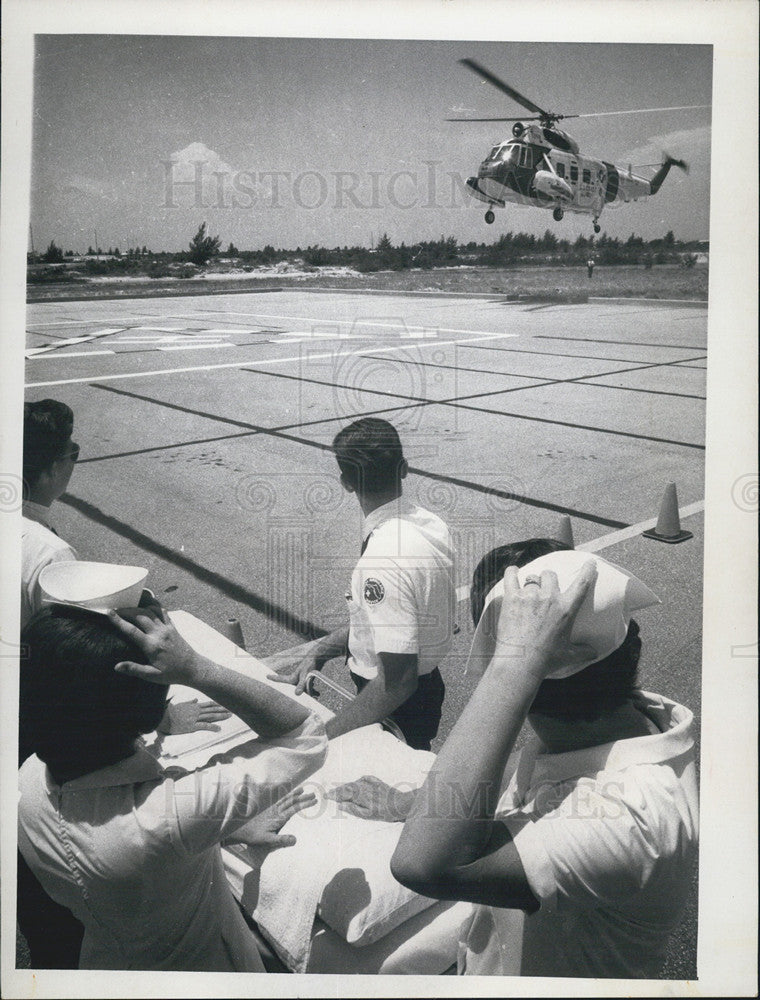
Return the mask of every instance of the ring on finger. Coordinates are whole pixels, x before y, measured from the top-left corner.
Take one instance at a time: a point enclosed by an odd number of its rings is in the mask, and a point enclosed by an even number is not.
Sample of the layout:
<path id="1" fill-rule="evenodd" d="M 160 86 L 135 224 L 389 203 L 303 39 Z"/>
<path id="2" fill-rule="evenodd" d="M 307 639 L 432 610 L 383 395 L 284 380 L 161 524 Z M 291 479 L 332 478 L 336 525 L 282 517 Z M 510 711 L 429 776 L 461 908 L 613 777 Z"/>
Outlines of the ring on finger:
<path id="1" fill-rule="evenodd" d="M 531 575 L 526 577 L 525 581 L 524 586 L 527 586 L 531 584 L 534 584 L 541 587 L 541 581 L 539 577 L 534 575 Z"/>

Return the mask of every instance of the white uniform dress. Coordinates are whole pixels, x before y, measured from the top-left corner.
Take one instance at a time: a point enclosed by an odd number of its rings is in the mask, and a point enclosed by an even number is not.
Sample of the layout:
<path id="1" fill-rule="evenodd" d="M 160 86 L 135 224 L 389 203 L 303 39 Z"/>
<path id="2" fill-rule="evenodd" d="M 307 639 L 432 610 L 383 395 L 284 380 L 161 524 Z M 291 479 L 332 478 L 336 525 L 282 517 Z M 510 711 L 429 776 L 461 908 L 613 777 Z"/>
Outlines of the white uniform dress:
<path id="1" fill-rule="evenodd" d="M 264 971 L 259 953 L 226 881 L 219 845 L 252 817 L 316 770 L 324 761 L 327 743 L 323 723 L 311 714 L 301 726 L 275 741 L 252 740 L 214 759 L 194 773 L 177 768 L 165 771 L 144 748 L 123 761 L 58 786 L 37 756 L 30 757 L 20 770 L 19 845 L 21 852 L 49 895 L 72 912 L 86 926 L 79 968 L 102 969 L 220 971 Z"/>
<path id="2" fill-rule="evenodd" d="M 470 922 L 464 927 L 459 959 L 459 973 L 478 975 L 516 975 L 603 978 L 657 978 L 663 963 L 669 935 L 679 921 L 692 881 L 698 846 L 698 801 L 691 711 L 661 696 L 638 691 L 633 703 L 652 721 L 651 734 L 566 753 L 544 754 L 536 737 L 526 745 L 496 813 L 510 831 L 532 891 L 541 905 L 535 913 L 478 905 Z"/>

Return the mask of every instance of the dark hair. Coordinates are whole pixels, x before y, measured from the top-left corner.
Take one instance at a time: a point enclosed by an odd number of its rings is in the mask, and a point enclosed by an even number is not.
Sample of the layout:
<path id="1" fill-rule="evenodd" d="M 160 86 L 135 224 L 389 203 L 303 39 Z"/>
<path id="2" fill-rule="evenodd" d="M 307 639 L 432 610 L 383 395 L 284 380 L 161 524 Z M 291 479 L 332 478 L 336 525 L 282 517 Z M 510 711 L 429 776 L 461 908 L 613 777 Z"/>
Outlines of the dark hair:
<path id="1" fill-rule="evenodd" d="M 36 402 L 28 402 L 24 404 L 23 480 L 27 487 L 34 486 L 42 472 L 48 469 L 55 461 L 63 456 L 66 445 L 72 433 L 74 419 L 72 410 L 64 403 L 51 399 L 46 399 Z"/>
<path id="2" fill-rule="evenodd" d="M 391 423 L 378 418 L 362 418 L 352 423 L 338 432 L 333 441 L 333 448 L 345 483 L 361 494 L 375 494 L 394 489 L 400 490 L 401 475 L 404 458 L 399 435 Z"/>
<path id="3" fill-rule="evenodd" d="M 142 652 L 121 634 L 101 615 L 55 606 L 45 606 L 33 617 L 22 632 L 22 643 L 28 650 L 27 658 L 21 660 L 20 693 L 20 754 L 22 758 L 34 753 L 49 766 L 53 775 L 73 769 L 86 773 L 122 759 L 137 735 L 155 730 L 164 713 L 167 687 L 115 672 L 113 667 L 121 661 L 147 662 Z"/>
<path id="4" fill-rule="evenodd" d="M 637 688 L 637 670 L 642 646 L 637 621 L 631 620 L 626 637 L 622 644 L 607 657 L 566 678 L 559 680 L 548 679 L 543 681 L 529 710 L 561 719 L 592 721 L 600 715 L 623 705 Z M 474 572 L 470 596 L 472 617 L 475 624 L 479 621 L 488 593 L 501 578 L 508 565 L 521 567 L 550 552 L 570 549 L 567 544 L 554 539 L 536 538 L 495 548 L 482 558 Z"/>
<path id="5" fill-rule="evenodd" d="M 563 719 L 572 719 L 592 721 L 602 714 L 620 707 L 631 697 L 637 687 L 637 670 L 642 646 L 638 623 L 631 619 L 624 642 L 605 658 L 564 679 L 559 680 L 547 679 L 542 682 L 529 711 Z"/>
<path id="6" fill-rule="evenodd" d="M 570 548 L 566 543 L 551 538 L 534 538 L 519 542 L 498 546 L 486 554 L 480 561 L 474 570 L 470 594 L 470 605 L 473 624 L 477 625 L 483 610 L 486 597 L 495 584 L 501 579 L 507 566 L 512 565 L 520 567 L 540 557 L 556 551 L 566 550 Z"/>

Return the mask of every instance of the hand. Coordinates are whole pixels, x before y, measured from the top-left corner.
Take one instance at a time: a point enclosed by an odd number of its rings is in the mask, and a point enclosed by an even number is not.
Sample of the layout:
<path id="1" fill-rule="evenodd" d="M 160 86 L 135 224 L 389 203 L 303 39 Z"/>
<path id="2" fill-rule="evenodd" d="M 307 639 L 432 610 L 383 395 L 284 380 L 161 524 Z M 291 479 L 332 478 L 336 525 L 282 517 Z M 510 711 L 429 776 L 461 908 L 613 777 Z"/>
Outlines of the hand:
<path id="1" fill-rule="evenodd" d="M 280 834 L 280 830 L 292 816 L 315 804 L 318 800 L 313 792 L 306 792 L 300 787 L 295 789 L 255 816 L 239 829 L 224 843 L 231 844 L 241 843 L 254 847 L 263 847 L 269 850 L 292 846 L 297 842 L 295 836 Z"/>
<path id="2" fill-rule="evenodd" d="M 158 731 L 167 735 L 174 735 L 205 731 L 219 732 L 221 728 L 217 722 L 230 718 L 232 713 L 213 701 L 198 702 L 197 698 L 190 701 L 169 704 L 158 727 Z"/>
<path id="3" fill-rule="evenodd" d="M 570 643 L 570 635 L 575 617 L 589 590 L 593 587 L 597 574 L 596 563 L 591 559 L 582 568 L 573 582 L 563 594 L 559 590 L 556 574 L 547 570 L 541 573 L 540 582 L 520 586 L 516 566 L 507 567 L 504 576 L 504 595 L 497 624 L 496 657 L 522 658 L 528 669 L 534 671 L 541 681 L 555 669 L 574 660 L 580 662 L 596 652 L 591 646 Z"/>
<path id="4" fill-rule="evenodd" d="M 138 647 L 148 660 L 148 665 L 127 661 L 116 663 L 115 671 L 141 678 L 156 684 L 170 685 L 174 683 L 193 685 L 193 676 L 203 660 L 179 634 L 171 622 L 166 620 L 161 606 L 155 603 L 143 608 L 130 608 L 107 612 L 112 625 Z"/>
<path id="5" fill-rule="evenodd" d="M 393 822 L 403 822 L 407 817 L 416 796 L 416 791 L 404 791 L 387 784 L 374 776 L 369 775 L 361 778 L 357 781 L 344 784 L 327 793 L 326 798 L 338 802 L 341 809 L 360 818 Z"/>
<path id="6" fill-rule="evenodd" d="M 304 644 L 265 658 L 262 662 L 274 672 L 267 674 L 267 679 L 282 683 L 295 684 L 295 694 L 299 695 L 305 691 L 308 673 L 322 668 L 313 652 L 309 648 L 309 644 Z"/>

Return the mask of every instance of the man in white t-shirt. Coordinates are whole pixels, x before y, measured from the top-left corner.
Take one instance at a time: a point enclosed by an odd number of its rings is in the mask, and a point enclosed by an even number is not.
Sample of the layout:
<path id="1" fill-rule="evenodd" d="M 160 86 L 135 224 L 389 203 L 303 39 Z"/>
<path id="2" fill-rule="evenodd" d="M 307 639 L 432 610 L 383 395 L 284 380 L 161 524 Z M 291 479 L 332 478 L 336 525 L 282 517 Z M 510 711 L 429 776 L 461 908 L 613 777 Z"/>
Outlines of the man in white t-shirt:
<path id="1" fill-rule="evenodd" d="M 24 489 L 22 528 L 22 557 L 20 626 L 22 631 L 44 602 L 39 577 L 45 568 L 53 563 L 77 560 L 77 552 L 57 534 L 51 520 L 51 506 L 66 491 L 74 466 L 79 458 L 79 445 L 72 441 L 73 413 L 67 404 L 51 399 L 26 403 L 24 409 L 24 440 L 23 463 Z M 170 705 L 159 729 L 167 735 L 212 728 L 229 714 L 211 702 L 199 703 L 195 700 Z"/>
<path id="2" fill-rule="evenodd" d="M 357 495 L 364 517 L 361 554 L 351 577 L 350 591 L 347 596 L 350 626 L 270 657 L 267 662 L 277 671 L 270 677 L 296 685 L 296 691 L 303 691 L 309 671 L 321 668 L 329 658 L 348 652 L 347 663 L 358 693 L 356 699 L 326 724 L 329 738 L 389 717 L 396 722 L 411 747 L 427 750 L 438 731 L 445 688 L 438 666 L 451 647 L 455 601 L 454 555 L 448 527 L 437 515 L 409 503 L 402 496 L 402 482 L 408 470 L 397 431 L 389 422 L 376 418 L 361 418 L 338 432 L 333 443 L 344 489 Z"/>
<path id="3" fill-rule="evenodd" d="M 685 707 L 634 687 L 641 642 L 630 612 L 658 601 L 637 578 L 589 553 L 561 551 L 550 540 L 532 540 L 514 548 L 548 545 L 550 550 L 517 570 L 518 559 L 507 554 L 495 568 L 506 573 L 495 588 L 493 575 L 472 605 L 477 625 L 470 661 L 483 676 L 418 794 L 395 804 L 397 813 L 409 813 L 391 864 L 394 875 L 405 885 L 433 898 L 466 900 L 477 904 L 462 931 L 458 970 L 463 974 L 606 978 L 656 978 L 661 971 L 669 934 L 680 921 L 697 857 L 698 809 L 692 714 Z M 526 717 L 533 734 L 510 767 L 507 761 Z"/>
<path id="4" fill-rule="evenodd" d="M 22 544 L 20 627 L 22 631 L 43 605 L 39 578 L 42 570 L 53 563 L 72 561 L 78 558 L 75 550 L 56 533 L 51 521 L 50 507 L 65 491 L 79 455 L 79 446 L 72 441 L 73 412 L 65 403 L 51 399 L 24 403 Z M 17 859 L 17 921 L 28 944 L 32 968 L 77 968 L 84 927 L 67 909 L 53 901 L 41 887 L 20 853 Z M 20 764 L 28 756 L 23 728 L 20 734 Z"/>
<path id="5" fill-rule="evenodd" d="M 45 567 L 55 562 L 70 561 L 77 558 L 75 550 L 56 533 L 50 518 L 50 507 L 65 492 L 79 454 L 79 446 L 72 441 L 73 413 L 67 405 L 56 400 L 47 399 L 24 404 L 24 441 L 23 464 L 24 492 L 22 518 L 21 629 L 42 605 L 39 577 Z"/>

